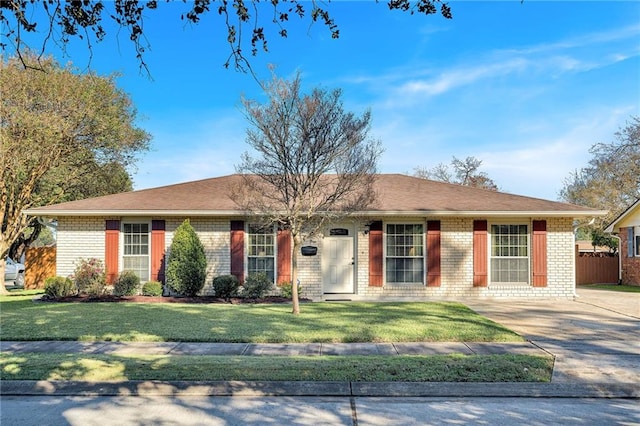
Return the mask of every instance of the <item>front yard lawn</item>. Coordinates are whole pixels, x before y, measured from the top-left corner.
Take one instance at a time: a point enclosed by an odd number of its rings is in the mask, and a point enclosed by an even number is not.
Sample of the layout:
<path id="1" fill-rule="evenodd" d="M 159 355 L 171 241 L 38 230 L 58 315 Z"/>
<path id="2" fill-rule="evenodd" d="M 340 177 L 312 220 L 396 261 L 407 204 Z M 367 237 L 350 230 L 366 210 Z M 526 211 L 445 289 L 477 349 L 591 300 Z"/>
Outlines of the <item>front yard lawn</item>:
<path id="1" fill-rule="evenodd" d="M 523 341 L 522 337 L 504 327 L 481 316 L 460 303 L 404 303 L 324 302 L 302 304 L 300 316 L 292 316 L 290 304 L 257 304 L 251 305 L 139 303 L 59 303 L 33 302 L 30 296 L 13 295 L 0 297 L 0 340 L 149 341 L 234 342 L 250 343 L 343 342 L 409 342 L 431 341 L 504 342 Z"/>
<path id="2" fill-rule="evenodd" d="M 161 341 L 224 342 L 259 343 L 461 341 L 511 342 L 524 341 L 519 335 L 457 303 L 306 303 L 299 316 L 292 316 L 289 304 L 256 304 L 252 305 L 137 303 L 49 303 L 32 301 L 33 294 L 15 293 L 0 298 L 0 340 Z M 320 381 L 510 382 L 544 382 L 550 380 L 553 366 L 553 357 L 512 355 L 352 356 L 200 356 L 160 355 L 156 356 L 84 354 L 32 353 L 9 354 L 0 354 L 1 380 L 70 380 L 93 381 L 146 380 L 217 380 L 274 381 L 297 380 Z"/>
<path id="3" fill-rule="evenodd" d="M 426 356 L 189 356 L 124 356 L 106 355 L 21 353 L 0 355 L 1 380 L 67 380 L 90 381 L 155 380 L 186 380 L 297 381 L 358 381 L 459 382 L 550 382 L 554 358 L 526 355 L 480 355 L 467 356 L 459 354 Z"/>

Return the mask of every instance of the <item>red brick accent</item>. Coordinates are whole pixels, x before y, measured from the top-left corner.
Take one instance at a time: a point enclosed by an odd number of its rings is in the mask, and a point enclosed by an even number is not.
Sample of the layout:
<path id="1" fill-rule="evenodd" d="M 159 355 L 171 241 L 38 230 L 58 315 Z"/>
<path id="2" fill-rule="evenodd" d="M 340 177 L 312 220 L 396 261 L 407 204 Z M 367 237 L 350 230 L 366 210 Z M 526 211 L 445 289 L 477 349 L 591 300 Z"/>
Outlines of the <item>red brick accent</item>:
<path id="1" fill-rule="evenodd" d="M 619 256 L 621 256 L 622 268 L 622 283 L 629 285 L 636 285 L 640 286 L 640 257 L 629 257 L 628 254 L 629 228 L 620 228 L 618 236 L 621 238 L 619 250 Z"/>
<path id="2" fill-rule="evenodd" d="M 372 223 L 371 222 L 369 234 L 369 286 L 376 287 L 383 287 L 383 238 L 382 221 L 377 221 Z"/>
<path id="3" fill-rule="evenodd" d="M 428 221 L 427 224 L 426 247 L 427 261 L 427 287 L 439 287 L 441 284 L 441 250 L 440 252 L 441 240 L 440 221 Z"/>

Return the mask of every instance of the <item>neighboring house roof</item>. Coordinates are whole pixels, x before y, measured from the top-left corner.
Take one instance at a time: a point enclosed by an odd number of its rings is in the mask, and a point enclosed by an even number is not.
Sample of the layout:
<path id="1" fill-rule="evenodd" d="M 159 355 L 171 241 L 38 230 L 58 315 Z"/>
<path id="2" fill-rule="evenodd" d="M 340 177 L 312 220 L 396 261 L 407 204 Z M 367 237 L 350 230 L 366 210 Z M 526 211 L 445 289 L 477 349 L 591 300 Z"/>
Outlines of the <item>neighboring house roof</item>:
<path id="1" fill-rule="evenodd" d="M 593 241 L 585 240 L 579 240 L 575 242 L 579 252 L 594 252 L 598 253 L 603 252 L 608 252 L 610 251 L 609 247 L 605 246 L 594 246 L 592 242 Z"/>
<path id="2" fill-rule="evenodd" d="M 640 199 L 639 199 L 617 217 L 605 230 L 605 232 L 610 233 L 617 233 L 618 228 L 640 224 Z M 634 216 L 637 220 L 633 223 L 630 223 Z"/>
<path id="3" fill-rule="evenodd" d="M 480 214 L 484 216 L 533 216 L 581 217 L 602 216 L 607 212 L 570 204 L 557 202 L 430 180 L 399 174 L 379 174 L 374 186 L 378 196 L 374 206 L 358 213 L 362 215 L 391 216 L 435 215 L 468 216 Z M 29 209 L 24 213 L 39 216 L 106 216 L 110 215 L 129 216 L 211 216 L 240 215 L 244 213 L 233 199 L 232 188 L 241 182 L 241 176 L 236 174 L 155 188 L 122 193 Z"/>

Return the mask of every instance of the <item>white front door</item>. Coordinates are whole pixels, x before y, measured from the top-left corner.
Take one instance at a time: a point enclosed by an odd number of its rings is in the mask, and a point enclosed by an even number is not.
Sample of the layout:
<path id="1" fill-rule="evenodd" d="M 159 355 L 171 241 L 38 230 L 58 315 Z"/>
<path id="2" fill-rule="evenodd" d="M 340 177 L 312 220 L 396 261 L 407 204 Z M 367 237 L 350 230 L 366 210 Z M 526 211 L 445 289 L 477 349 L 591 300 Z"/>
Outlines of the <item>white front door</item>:
<path id="1" fill-rule="evenodd" d="M 351 229 L 334 227 L 323 240 L 322 262 L 323 288 L 323 293 L 354 293 L 354 273 L 355 267 L 353 235 Z M 340 229 L 339 233 L 334 231 Z"/>

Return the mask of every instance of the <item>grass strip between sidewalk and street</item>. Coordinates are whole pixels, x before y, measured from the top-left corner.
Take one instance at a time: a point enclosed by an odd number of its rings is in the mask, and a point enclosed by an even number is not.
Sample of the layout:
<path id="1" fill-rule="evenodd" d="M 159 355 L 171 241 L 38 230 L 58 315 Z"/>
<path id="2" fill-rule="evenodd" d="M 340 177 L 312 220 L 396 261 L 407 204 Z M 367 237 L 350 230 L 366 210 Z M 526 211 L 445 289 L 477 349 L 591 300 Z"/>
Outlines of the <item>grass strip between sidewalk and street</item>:
<path id="1" fill-rule="evenodd" d="M 291 304 L 245 304 L 119 303 L 66 303 L 34 302 L 31 295 L 13 295 L 0 297 L 0 340 L 7 341 L 61 340 L 82 341 L 149 341 L 153 342 L 176 341 L 199 342 L 276 343 L 379 342 L 523 342 L 523 338 L 509 329 L 482 316 L 460 303 L 447 302 L 323 302 L 302 304 L 300 316 L 291 314 Z"/>
<path id="2" fill-rule="evenodd" d="M 146 356 L 126 355 L 29 353 L 11 354 L 0 354 L 1 380 L 69 380 L 94 382 L 101 381 L 148 380 L 249 381 L 325 381 L 392 382 L 396 381 L 411 382 L 550 382 L 553 366 L 553 357 L 508 354 L 504 355 L 471 355 L 453 354 L 449 355 L 357 356 L 182 356 L 159 355 Z"/>

